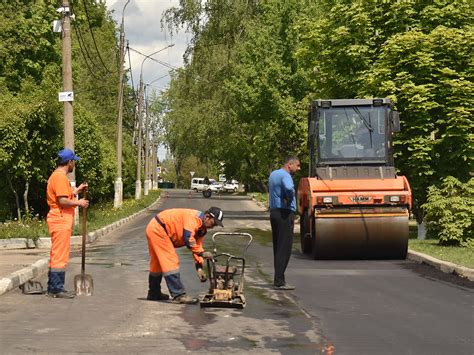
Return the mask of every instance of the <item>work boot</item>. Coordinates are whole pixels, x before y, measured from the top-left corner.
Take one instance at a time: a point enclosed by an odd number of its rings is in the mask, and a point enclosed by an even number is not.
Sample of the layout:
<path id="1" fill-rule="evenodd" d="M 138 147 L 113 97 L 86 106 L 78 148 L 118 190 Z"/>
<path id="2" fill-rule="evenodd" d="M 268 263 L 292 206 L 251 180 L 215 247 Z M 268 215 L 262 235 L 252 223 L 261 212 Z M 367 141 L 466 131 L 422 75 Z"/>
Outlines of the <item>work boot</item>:
<path id="1" fill-rule="evenodd" d="M 161 285 L 162 275 L 160 274 L 154 274 L 150 273 L 149 276 L 149 289 L 147 297 L 147 300 L 159 301 L 162 300 L 168 300 L 169 296 L 168 295 L 161 292 Z"/>
<path id="2" fill-rule="evenodd" d="M 295 288 L 296 287 L 291 285 L 284 283 L 286 284 L 280 285 L 274 285 L 274 289 L 279 290 L 294 290 Z"/>
<path id="3" fill-rule="evenodd" d="M 169 300 L 169 295 L 165 294 L 160 291 L 159 293 L 150 291 L 148 291 L 147 300 L 155 301 L 168 300 Z"/>
<path id="4" fill-rule="evenodd" d="M 58 298 L 71 299 L 75 298 L 76 295 L 74 291 L 69 291 L 63 290 L 65 291 L 53 292 L 48 292 L 47 295 L 52 298 Z"/>
<path id="5" fill-rule="evenodd" d="M 197 298 L 193 298 L 185 294 L 184 294 L 177 296 L 174 298 L 172 300 L 173 303 L 182 304 L 194 304 L 198 303 L 198 299 Z"/>

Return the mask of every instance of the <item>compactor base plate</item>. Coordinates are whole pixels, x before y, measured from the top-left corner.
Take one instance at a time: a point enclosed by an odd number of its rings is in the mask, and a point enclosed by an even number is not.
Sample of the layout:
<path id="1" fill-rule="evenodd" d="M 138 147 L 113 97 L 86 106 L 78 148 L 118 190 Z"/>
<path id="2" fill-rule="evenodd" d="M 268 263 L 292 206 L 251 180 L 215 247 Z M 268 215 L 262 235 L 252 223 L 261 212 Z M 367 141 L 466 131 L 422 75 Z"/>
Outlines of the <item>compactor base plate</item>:
<path id="1" fill-rule="evenodd" d="M 216 300 L 213 294 L 206 294 L 200 301 L 200 308 L 211 308 L 209 307 L 217 308 L 230 308 L 243 309 L 245 306 L 245 298 L 242 296 L 236 296 L 231 299 L 227 300 Z"/>

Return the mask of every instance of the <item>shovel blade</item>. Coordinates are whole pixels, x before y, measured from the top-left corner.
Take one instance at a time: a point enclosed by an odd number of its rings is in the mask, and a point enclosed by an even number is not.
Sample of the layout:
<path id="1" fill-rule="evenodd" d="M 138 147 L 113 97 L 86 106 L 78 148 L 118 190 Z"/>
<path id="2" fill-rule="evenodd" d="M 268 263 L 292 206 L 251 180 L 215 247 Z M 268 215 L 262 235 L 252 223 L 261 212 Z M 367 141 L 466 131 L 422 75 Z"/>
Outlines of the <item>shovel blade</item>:
<path id="1" fill-rule="evenodd" d="M 93 292 L 93 280 L 91 275 L 87 274 L 82 274 L 80 275 L 76 275 L 74 278 L 74 282 L 76 295 L 79 295 L 92 296 Z"/>

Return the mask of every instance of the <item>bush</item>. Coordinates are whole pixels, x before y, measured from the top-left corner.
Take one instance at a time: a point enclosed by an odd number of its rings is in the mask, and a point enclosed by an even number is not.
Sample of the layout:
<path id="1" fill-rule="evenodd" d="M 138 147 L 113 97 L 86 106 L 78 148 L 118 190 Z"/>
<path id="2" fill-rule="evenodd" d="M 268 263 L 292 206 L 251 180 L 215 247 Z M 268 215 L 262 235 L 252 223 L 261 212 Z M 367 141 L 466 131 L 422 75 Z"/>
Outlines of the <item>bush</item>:
<path id="1" fill-rule="evenodd" d="M 48 235 L 48 230 L 45 221 L 39 219 L 38 216 L 33 216 L 27 215 L 20 221 L 15 220 L 11 221 L 7 221 L 4 223 L 0 223 L 0 239 L 25 238 L 34 240 Z"/>
<path id="2" fill-rule="evenodd" d="M 472 177 L 467 183 L 463 183 L 453 177 L 449 176 L 443 180 L 440 187 L 434 186 L 429 186 L 427 202 L 422 207 L 425 212 L 426 229 L 428 238 L 439 239 L 439 245 L 447 245 L 469 247 L 474 247 L 473 225 L 474 207 L 474 180 Z"/>

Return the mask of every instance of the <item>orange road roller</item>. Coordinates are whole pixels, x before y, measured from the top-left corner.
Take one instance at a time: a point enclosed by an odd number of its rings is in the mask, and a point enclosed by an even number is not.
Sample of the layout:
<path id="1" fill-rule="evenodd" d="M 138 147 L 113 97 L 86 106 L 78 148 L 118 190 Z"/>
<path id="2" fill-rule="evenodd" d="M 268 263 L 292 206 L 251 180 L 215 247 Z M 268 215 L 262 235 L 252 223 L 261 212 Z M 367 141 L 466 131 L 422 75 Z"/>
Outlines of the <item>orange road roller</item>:
<path id="1" fill-rule="evenodd" d="M 397 176 L 393 156 L 392 133 L 400 131 L 400 121 L 398 112 L 393 110 L 391 102 L 388 98 L 374 99 L 346 99 L 316 100 L 311 103 L 308 121 L 308 143 L 310 156 L 309 175 L 300 180 L 297 193 L 297 204 L 300 221 L 301 248 L 303 253 L 310 254 L 316 259 L 404 259 L 407 253 L 409 228 L 408 223 L 412 197 L 409 184 L 405 176 Z"/>

